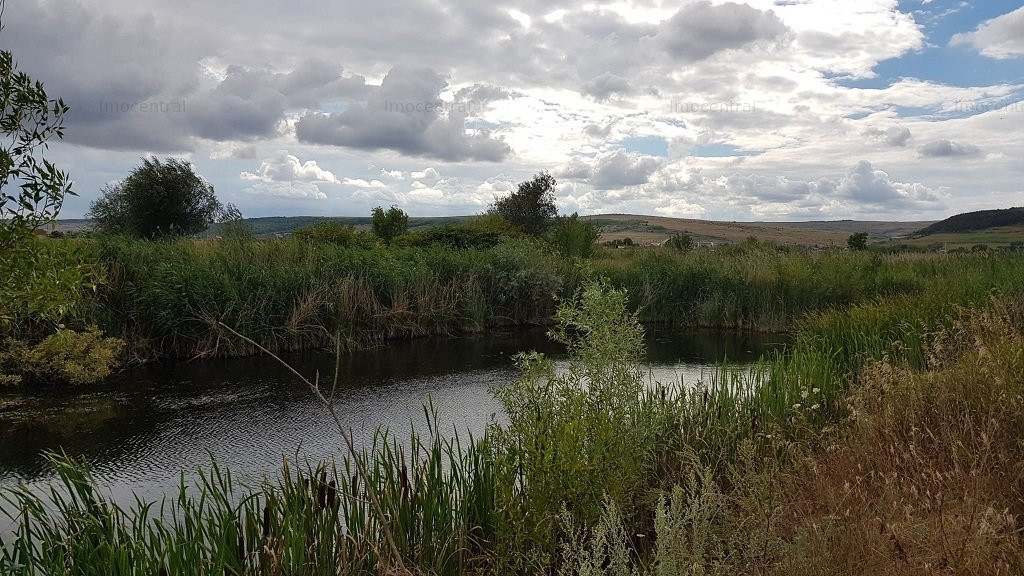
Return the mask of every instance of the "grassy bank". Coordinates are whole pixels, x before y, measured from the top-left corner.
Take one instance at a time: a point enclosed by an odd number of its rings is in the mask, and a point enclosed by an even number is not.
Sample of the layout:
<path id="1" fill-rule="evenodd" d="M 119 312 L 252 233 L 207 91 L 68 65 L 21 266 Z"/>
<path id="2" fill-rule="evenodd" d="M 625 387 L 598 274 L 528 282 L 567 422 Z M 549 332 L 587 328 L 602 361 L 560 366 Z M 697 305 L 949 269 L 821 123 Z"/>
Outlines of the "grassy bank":
<path id="1" fill-rule="evenodd" d="M 630 293 L 630 306 L 639 311 L 642 322 L 766 331 L 790 330 L 805 314 L 892 296 L 927 294 L 936 300 L 984 297 L 989 289 L 1018 283 L 1024 257 L 1012 254 L 962 255 L 914 254 L 885 255 L 843 251 L 817 252 L 749 242 L 721 249 L 682 253 L 664 248 L 603 249 L 587 260 L 565 258 L 541 241 L 506 239 L 493 247 L 459 249 L 442 244 L 408 247 L 347 247 L 295 239 L 183 240 L 152 242 L 102 237 L 79 242 L 99 266 L 105 281 L 95 292 L 87 293 L 76 323 L 100 326 L 107 334 L 125 339 L 128 355 L 134 359 L 211 357 L 247 354 L 254 350 L 227 337 L 217 322 L 233 326 L 273 351 L 333 346 L 338 335 L 345 344 L 359 345 L 394 338 L 481 331 L 494 326 L 551 322 L 557 299 L 572 295 L 586 278 L 604 277 Z"/>
<path id="2" fill-rule="evenodd" d="M 651 388 L 644 384 L 639 321 L 625 294 L 594 283 L 559 308 L 554 336 L 569 343 L 569 370 L 556 372 L 548 359 L 533 354 L 522 359 L 523 377 L 496 392 L 510 416 L 508 426 L 491 426 L 484 438 L 458 444 L 429 429 L 412 440 L 413 452 L 383 439 L 362 457 L 370 482 L 355 477 L 351 461 L 300 472 L 291 467 L 259 487 L 239 487 L 225 470 L 212 470 L 203 485 L 183 490 L 161 514 L 148 504 L 124 511 L 105 499 L 80 467 L 64 462 L 57 465 L 71 498 L 57 490 L 49 503 L 25 491 L 7 492 L 5 510 L 20 521 L 20 533 L 4 546 L 0 572 L 20 574 L 207 574 L 381 574 L 402 564 L 419 573 L 706 574 L 911 574 L 931 570 L 977 574 L 1013 574 L 1024 569 L 1018 525 L 1022 512 L 1020 427 L 1024 424 L 1024 316 L 1019 282 L 994 295 L 977 282 L 958 287 L 939 282 L 923 285 L 915 295 L 896 294 L 812 314 L 800 322 L 794 348 L 741 374 L 726 367 L 702 383 Z M 368 490 L 378 496 L 397 540 L 401 564 L 389 550 L 380 520 L 368 507 Z M 992 265 L 990 278 L 1022 274 Z"/>

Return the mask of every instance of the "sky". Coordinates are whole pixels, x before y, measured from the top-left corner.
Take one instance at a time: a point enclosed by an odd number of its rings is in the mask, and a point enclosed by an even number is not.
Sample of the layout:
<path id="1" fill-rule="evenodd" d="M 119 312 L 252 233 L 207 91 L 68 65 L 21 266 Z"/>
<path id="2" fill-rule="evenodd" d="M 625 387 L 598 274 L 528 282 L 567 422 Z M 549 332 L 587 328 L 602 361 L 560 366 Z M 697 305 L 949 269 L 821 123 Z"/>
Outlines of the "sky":
<path id="1" fill-rule="evenodd" d="M 1024 8 L 1021 1 L 900 0 L 675 0 L 568 1 L 564 0 L 293 0 L 21 0 L 6 2 L 0 48 L 12 51 L 19 66 L 69 105 L 64 141 L 51 144 L 47 156 L 70 174 L 78 196 L 67 200 L 62 218 L 83 217 L 106 184 L 123 179 L 146 155 L 187 158 L 212 185 L 221 201 L 234 203 L 248 217 L 279 215 L 367 216 L 373 207 L 395 205 L 416 216 L 475 214 L 543 169 L 557 178 L 557 204 L 562 213 L 625 213 L 735 221 L 851 219 L 929 220 L 971 210 L 1024 205 Z"/>

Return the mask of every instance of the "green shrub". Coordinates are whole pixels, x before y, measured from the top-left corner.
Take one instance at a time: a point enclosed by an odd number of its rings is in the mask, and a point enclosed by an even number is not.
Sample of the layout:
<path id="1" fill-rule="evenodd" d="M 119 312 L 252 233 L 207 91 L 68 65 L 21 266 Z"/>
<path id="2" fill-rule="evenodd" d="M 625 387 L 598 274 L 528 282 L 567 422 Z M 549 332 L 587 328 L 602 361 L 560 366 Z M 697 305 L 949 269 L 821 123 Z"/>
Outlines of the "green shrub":
<path id="1" fill-rule="evenodd" d="M 586 258 L 593 254 L 596 242 L 600 235 L 599 231 L 593 223 L 579 218 L 575 212 L 572 216 L 556 219 L 548 236 L 549 241 L 562 256 Z"/>
<path id="2" fill-rule="evenodd" d="M 486 250 L 495 247 L 501 242 L 502 236 L 499 232 L 485 230 L 467 226 L 446 226 L 434 227 L 405 234 L 395 239 L 392 245 L 400 247 L 415 247 L 420 248 L 438 245 L 461 250 L 470 249 Z"/>
<path id="3" fill-rule="evenodd" d="M 530 550 L 529 558 L 542 564 L 556 553 L 557 512 L 561 509 L 589 527 L 597 523 L 607 507 L 601 503 L 609 500 L 627 517 L 632 519 L 654 466 L 655 445 L 663 419 L 659 411 L 670 405 L 652 393 L 645 393 L 645 377 L 639 361 L 643 351 L 643 333 L 635 314 L 628 312 L 626 294 L 599 283 L 590 283 L 573 299 L 563 302 L 557 312 L 552 338 L 567 345 L 569 354 L 568 370 L 556 370 L 552 360 L 536 353 L 519 357 L 524 374 L 518 381 L 497 388 L 495 392 L 505 407 L 510 423 L 505 427 L 492 427 L 488 432 L 499 455 L 496 465 L 500 473 L 516 479 L 499 487 L 499 500 L 508 503 L 500 507 L 507 515 L 500 524 L 507 528 L 499 534 L 521 550 Z"/>
<path id="4" fill-rule="evenodd" d="M 682 252 L 689 252 L 695 248 L 695 244 L 692 236 L 685 233 L 676 233 L 666 241 L 666 247 Z"/>
<path id="5" fill-rule="evenodd" d="M 323 242 L 345 247 L 358 247 L 367 248 L 373 246 L 375 242 L 371 235 L 358 231 L 352 226 L 342 224 L 338 222 L 325 222 L 312 226 L 298 229 L 292 235 L 301 240 L 317 242 Z"/>
<path id="6" fill-rule="evenodd" d="M 409 218 L 407 214 L 396 206 L 392 206 L 386 211 L 382 208 L 378 206 L 372 210 L 372 230 L 374 235 L 390 246 L 394 239 L 403 235 L 407 232 Z"/>
<path id="7" fill-rule="evenodd" d="M 110 375 L 116 367 L 124 342 L 115 338 L 105 338 L 98 329 L 92 328 L 84 332 L 62 329 L 34 346 L 15 340 L 7 340 L 4 344 L 4 350 L 0 352 L 0 372 L 7 373 L 7 383 L 23 382 L 78 385 L 95 383 Z"/>

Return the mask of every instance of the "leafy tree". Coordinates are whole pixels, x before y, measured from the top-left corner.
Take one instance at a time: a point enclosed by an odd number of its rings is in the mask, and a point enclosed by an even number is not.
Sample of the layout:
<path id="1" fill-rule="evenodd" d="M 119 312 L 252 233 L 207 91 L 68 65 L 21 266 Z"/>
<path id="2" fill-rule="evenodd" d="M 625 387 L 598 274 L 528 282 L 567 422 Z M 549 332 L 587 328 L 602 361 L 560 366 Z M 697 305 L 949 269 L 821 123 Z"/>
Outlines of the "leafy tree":
<path id="1" fill-rule="evenodd" d="M 0 295 L 0 330 L 8 330 L 20 319 L 31 318 L 56 323 L 74 306 L 79 289 L 90 281 L 90 271 L 69 251 L 58 251 L 49 241 L 37 239 L 35 231 L 56 219 L 67 195 L 73 195 L 69 176 L 43 157 L 50 140 L 64 138 L 63 119 L 69 108 L 61 100 L 49 98 L 42 83 L 19 71 L 11 51 L 0 51 Z M 0 0 L 0 15 L 4 5 Z"/>
<path id="2" fill-rule="evenodd" d="M 395 238 L 406 233 L 408 226 L 408 215 L 396 206 L 391 206 L 386 212 L 379 206 L 372 210 L 372 228 L 374 235 L 383 240 L 386 244 L 390 245 Z"/>
<path id="3" fill-rule="evenodd" d="M 90 214 L 101 230 L 152 239 L 181 235 L 193 235 L 204 230 L 223 216 L 224 208 L 216 197 L 213 186 L 194 172 L 192 165 L 185 160 L 172 158 L 162 161 L 155 157 L 145 159 L 125 180 L 105 187 L 101 197 L 91 204 Z"/>
<path id="4" fill-rule="evenodd" d="M 551 229 L 549 240 L 561 254 L 566 256 L 586 258 L 593 254 L 595 244 L 600 235 L 598 228 L 590 221 L 579 219 L 577 212 L 568 217 L 557 218 Z"/>
<path id="5" fill-rule="evenodd" d="M 253 235 L 252 227 L 246 222 L 240 210 L 235 205 L 228 203 L 224 208 L 218 220 L 219 230 L 222 237 L 229 240 L 242 241 L 251 239 Z"/>
<path id="6" fill-rule="evenodd" d="M 695 248 L 695 243 L 691 235 L 684 233 L 676 233 L 666 241 L 666 246 L 673 249 L 683 252 L 689 252 Z"/>
<path id="7" fill-rule="evenodd" d="M 867 247 L 868 233 L 864 232 L 859 232 L 853 234 L 848 237 L 847 242 L 849 249 L 854 250 L 865 250 Z"/>
<path id="8" fill-rule="evenodd" d="M 519 184 L 516 191 L 495 201 L 489 212 L 499 215 L 527 234 L 539 237 L 547 231 L 557 216 L 554 191 L 556 184 L 556 179 L 546 172 L 541 172 L 531 180 Z"/>

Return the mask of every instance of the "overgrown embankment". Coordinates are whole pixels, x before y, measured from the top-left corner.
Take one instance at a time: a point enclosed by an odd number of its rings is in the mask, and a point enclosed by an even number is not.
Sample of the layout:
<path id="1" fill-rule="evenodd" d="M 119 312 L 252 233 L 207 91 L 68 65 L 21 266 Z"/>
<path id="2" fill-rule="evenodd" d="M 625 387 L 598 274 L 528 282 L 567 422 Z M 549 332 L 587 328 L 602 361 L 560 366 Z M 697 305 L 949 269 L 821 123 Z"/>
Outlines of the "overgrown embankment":
<path id="1" fill-rule="evenodd" d="M 107 334 L 123 338 L 132 359 L 211 357 L 247 354 L 254 350 L 226 336 L 218 321 L 234 327 L 273 351 L 334 346 L 334 338 L 356 345 L 396 338 L 481 331 L 494 326 L 550 322 L 558 299 L 571 296 L 586 278 L 603 277 L 630 292 L 630 302 L 644 322 L 768 331 L 789 330 L 805 313 L 850 305 L 879 297 L 942 290 L 983 296 L 989 288 L 1008 284 L 1024 258 L 1012 255 L 880 255 L 842 251 L 812 252 L 751 242 L 721 250 L 684 253 L 658 247 L 600 251 L 589 259 L 565 258 L 540 241 L 507 238 L 491 247 L 459 247 L 443 244 L 398 247 L 346 246 L 293 239 L 198 240 L 186 239 L 156 242 L 101 237 L 84 243 L 99 265 L 106 282 L 85 297 L 80 324 L 98 324 Z"/>

